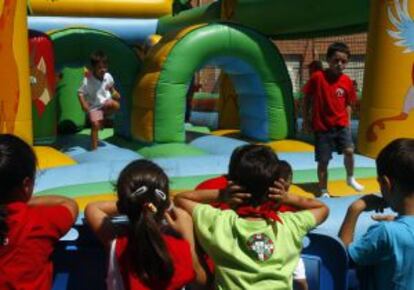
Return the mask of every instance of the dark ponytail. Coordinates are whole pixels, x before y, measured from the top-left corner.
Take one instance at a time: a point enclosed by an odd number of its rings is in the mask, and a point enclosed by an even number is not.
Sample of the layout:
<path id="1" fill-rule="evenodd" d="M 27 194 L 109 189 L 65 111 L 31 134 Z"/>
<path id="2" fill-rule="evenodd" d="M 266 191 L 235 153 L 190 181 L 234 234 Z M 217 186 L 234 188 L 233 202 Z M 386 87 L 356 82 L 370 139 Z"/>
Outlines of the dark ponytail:
<path id="1" fill-rule="evenodd" d="M 6 205 L 11 201 L 18 200 L 19 197 L 12 195 L 16 189 L 22 186 L 25 179 L 26 178 L 34 179 L 36 168 L 36 157 L 31 147 L 21 139 L 13 135 L 7 134 L 0 134 L 0 246 L 7 244 L 7 238 L 8 228 L 6 223 L 7 213 Z"/>
<path id="2" fill-rule="evenodd" d="M 160 226 L 164 217 L 164 213 L 170 203 L 168 196 L 168 178 L 161 168 L 151 161 L 145 160 L 138 160 L 129 164 L 121 173 L 117 183 L 118 203 L 119 211 L 127 215 L 130 222 L 129 233 L 128 250 L 130 254 L 131 263 L 135 272 L 145 284 L 155 280 L 169 281 L 175 272 L 172 261 L 160 230 Z M 141 189 L 142 193 L 136 194 L 138 189 Z M 165 196 L 155 192 L 160 190 Z"/>

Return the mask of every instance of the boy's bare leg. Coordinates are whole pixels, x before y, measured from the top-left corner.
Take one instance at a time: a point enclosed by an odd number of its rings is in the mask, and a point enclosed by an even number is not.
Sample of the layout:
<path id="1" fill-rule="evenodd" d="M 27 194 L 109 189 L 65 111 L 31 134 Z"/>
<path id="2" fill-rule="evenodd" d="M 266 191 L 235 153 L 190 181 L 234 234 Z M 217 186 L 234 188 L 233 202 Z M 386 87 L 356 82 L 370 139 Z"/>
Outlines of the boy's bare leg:
<path id="1" fill-rule="evenodd" d="M 114 113 L 120 109 L 120 103 L 117 101 L 112 99 L 107 101 L 106 101 L 102 109 L 103 110 L 105 115 L 110 115 Z"/>
<path id="2" fill-rule="evenodd" d="M 96 150 L 98 146 L 98 141 L 99 137 L 98 134 L 100 127 L 100 122 L 98 121 L 94 121 L 96 122 L 91 122 L 91 148 L 92 150 Z"/>
<path id="3" fill-rule="evenodd" d="M 353 175 L 354 173 L 354 158 L 353 149 L 351 148 L 347 148 L 343 150 L 344 158 L 344 164 L 346 169 L 347 177 L 347 184 L 357 191 L 362 191 L 364 190 L 364 186 L 358 183 L 355 179 Z"/>
<path id="4" fill-rule="evenodd" d="M 348 176 L 353 176 L 354 172 L 354 161 L 353 150 L 350 148 L 348 148 L 343 151 L 344 157 L 344 163 L 347 175 Z"/>
<path id="5" fill-rule="evenodd" d="M 328 162 L 318 162 L 317 171 L 319 184 L 319 188 L 322 194 L 322 195 L 329 194 L 327 190 L 328 172 Z"/>

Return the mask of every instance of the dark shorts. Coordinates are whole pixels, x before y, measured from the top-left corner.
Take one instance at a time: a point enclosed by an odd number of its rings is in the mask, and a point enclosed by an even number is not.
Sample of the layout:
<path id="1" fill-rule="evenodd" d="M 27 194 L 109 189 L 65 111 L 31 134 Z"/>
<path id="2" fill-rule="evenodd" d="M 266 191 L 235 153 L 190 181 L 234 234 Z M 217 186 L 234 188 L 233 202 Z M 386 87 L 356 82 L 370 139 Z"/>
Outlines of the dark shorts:
<path id="1" fill-rule="evenodd" d="M 315 160 L 318 162 L 329 162 L 330 159 L 332 159 L 332 152 L 335 150 L 338 154 L 342 154 L 345 149 L 349 148 L 353 149 L 354 145 L 352 139 L 351 129 L 348 127 L 336 127 L 327 131 L 321 132 L 315 132 Z"/>

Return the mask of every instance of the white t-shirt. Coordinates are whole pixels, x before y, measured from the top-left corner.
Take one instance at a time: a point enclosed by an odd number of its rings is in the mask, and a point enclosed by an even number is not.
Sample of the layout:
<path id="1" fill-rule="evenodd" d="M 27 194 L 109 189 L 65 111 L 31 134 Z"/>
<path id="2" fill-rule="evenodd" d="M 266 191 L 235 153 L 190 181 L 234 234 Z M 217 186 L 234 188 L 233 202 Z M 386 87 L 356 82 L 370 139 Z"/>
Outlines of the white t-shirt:
<path id="1" fill-rule="evenodd" d="M 107 100 L 111 99 L 111 93 L 110 89 L 114 84 L 113 78 L 110 73 L 105 73 L 102 81 L 98 79 L 91 73 L 84 77 L 82 84 L 78 91 L 78 92 L 83 94 L 85 100 L 89 105 L 91 110 L 100 108 Z"/>

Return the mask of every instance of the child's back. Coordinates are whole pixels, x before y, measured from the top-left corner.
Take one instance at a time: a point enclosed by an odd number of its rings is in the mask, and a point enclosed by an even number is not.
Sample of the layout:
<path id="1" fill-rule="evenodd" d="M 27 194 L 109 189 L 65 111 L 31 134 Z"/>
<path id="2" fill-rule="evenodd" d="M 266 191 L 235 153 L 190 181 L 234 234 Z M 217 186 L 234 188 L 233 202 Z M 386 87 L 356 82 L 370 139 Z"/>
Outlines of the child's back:
<path id="1" fill-rule="evenodd" d="M 177 196 L 176 200 L 178 204 L 192 214 L 197 238 L 205 251 L 213 260 L 216 266 L 215 279 L 217 288 L 222 289 L 292 289 L 292 274 L 298 262 L 302 245 L 302 240 L 308 231 L 326 218 L 328 211 L 324 205 L 317 201 L 309 201 L 302 198 L 283 194 L 284 188 L 272 188 L 280 176 L 280 162 L 272 150 L 266 146 L 256 145 L 247 145 L 239 148 L 232 154 L 239 160 L 230 164 L 228 177 L 231 181 L 230 186 L 220 194 L 215 190 L 182 193 Z M 207 204 L 200 204 L 224 199 L 229 192 L 233 199 L 239 199 L 240 203 L 235 211 L 217 209 Z M 277 213 L 280 202 L 301 209 L 310 209 L 295 213 Z"/>
<path id="2" fill-rule="evenodd" d="M 63 197 L 47 196 L 31 198 L 36 167 L 36 158 L 30 146 L 12 135 L 0 135 L 0 273 L 0 289 L 51 289 L 53 267 L 50 257 L 58 240 L 70 229 L 77 215 L 77 206 L 73 201 Z"/>
<path id="3" fill-rule="evenodd" d="M 383 148 L 376 159 L 378 180 L 383 198 L 375 195 L 364 196 L 350 205 L 343 223 L 339 235 L 348 249 L 351 258 L 357 265 L 370 266 L 373 271 L 366 275 L 364 280 L 368 285 L 364 285 L 364 289 L 386 290 L 411 290 L 414 286 L 414 187 L 414 139 L 397 139 Z M 388 206 L 399 215 L 392 221 L 382 221 L 370 227 L 362 238 L 353 241 L 353 234 L 358 217 L 364 211 L 380 210 Z"/>
<path id="4" fill-rule="evenodd" d="M 118 179 L 117 186 L 118 201 L 90 203 L 85 210 L 85 215 L 89 224 L 104 244 L 108 247 L 110 259 L 107 283 L 109 290 L 130 289 L 179 289 L 192 282 L 196 277 L 195 266 L 193 237 L 191 217 L 185 212 L 172 209 L 172 204 L 169 198 L 169 192 L 168 178 L 161 168 L 149 160 L 136 160 L 123 169 Z M 120 233 L 109 218 L 120 214 L 125 214 L 129 221 L 125 233 Z M 174 219 L 170 214 L 171 209 L 174 213 Z M 182 224 L 183 218 L 189 222 Z M 171 227 L 166 224 L 166 218 Z"/>
<path id="5" fill-rule="evenodd" d="M 198 205 L 193 213 L 194 221 L 198 240 L 205 251 L 214 260 L 216 267 L 216 282 L 220 289 L 290 289 L 292 284 L 292 274 L 297 265 L 302 245 L 302 240 L 309 230 L 315 226 L 315 220 L 311 213 L 307 211 L 295 213 L 282 213 L 278 214 L 280 221 L 250 220 L 239 217 L 237 213 L 231 210 L 222 211 L 207 205 Z"/>
<path id="6" fill-rule="evenodd" d="M 172 289 L 179 289 L 193 280 L 195 275 L 192 266 L 192 258 L 189 243 L 181 238 L 178 238 L 170 234 L 163 234 L 162 237 L 166 247 L 166 249 L 170 256 L 174 270 L 174 274 L 170 280 L 162 279 L 159 278 L 151 279 L 146 283 L 135 274 L 133 262 L 131 259 L 132 255 L 131 251 L 129 250 L 130 242 L 127 236 L 120 237 L 116 239 L 114 252 L 116 261 L 119 265 L 119 269 L 124 285 L 128 285 L 128 289 Z"/>
<path id="7" fill-rule="evenodd" d="M 414 285 L 414 216 L 402 216 L 393 221 L 384 221 L 372 226 L 362 239 L 357 241 L 348 248 L 349 253 L 352 258 L 358 265 L 367 266 L 373 266 L 372 271 L 363 283 L 367 284 L 363 289 L 388 290 L 406 290 L 413 289 Z"/>

